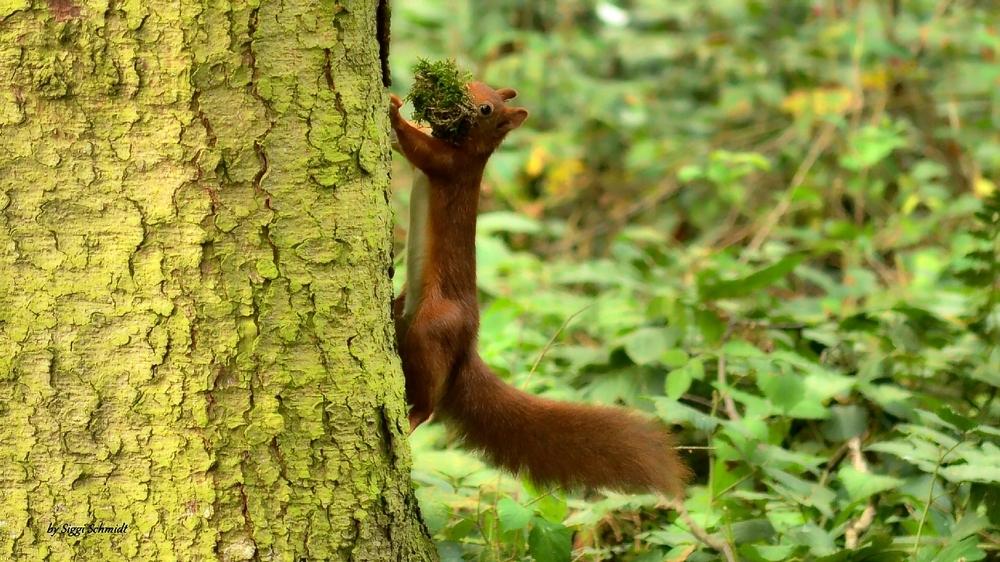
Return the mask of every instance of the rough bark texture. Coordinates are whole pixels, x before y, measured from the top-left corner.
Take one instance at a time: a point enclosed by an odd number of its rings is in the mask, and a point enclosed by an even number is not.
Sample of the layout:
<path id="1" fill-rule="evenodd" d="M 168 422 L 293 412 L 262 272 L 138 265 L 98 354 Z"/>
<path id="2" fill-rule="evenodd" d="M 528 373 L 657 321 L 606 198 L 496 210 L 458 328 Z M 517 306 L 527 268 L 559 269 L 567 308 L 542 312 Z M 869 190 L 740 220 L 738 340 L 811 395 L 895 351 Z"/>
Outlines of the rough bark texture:
<path id="1" fill-rule="evenodd" d="M 387 100 L 382 91 L 375 0 L 234 3 L 218 1 L 0 0 L 0 560 L 423 560 L 436 556 L 418 519 L 409 481 L 409 454 L 402 432 L 405 411 L 390 322 Z M 124 534 L 49 534 L 49 527 L 96 524 L 129 526 Z"/>

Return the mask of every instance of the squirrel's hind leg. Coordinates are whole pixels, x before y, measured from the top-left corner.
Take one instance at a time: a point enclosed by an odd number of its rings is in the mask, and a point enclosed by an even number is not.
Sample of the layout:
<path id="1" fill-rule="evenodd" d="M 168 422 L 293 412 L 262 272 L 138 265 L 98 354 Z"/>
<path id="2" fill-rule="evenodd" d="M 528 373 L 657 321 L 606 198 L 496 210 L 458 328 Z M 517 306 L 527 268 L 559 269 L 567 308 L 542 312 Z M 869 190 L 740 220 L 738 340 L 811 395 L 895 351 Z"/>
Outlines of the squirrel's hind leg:
<path id="1" fill-rule="evenodd" d="M 457 363 L 459 356 L 464 352 L 463 341 L 464 323 L 460 307 L 457 303 L 441 298 L 431 299 L 425 298 L 416 313 L 406 320 L 405 333 L 400 335 L 399 349 L 406 381 L 407 400 L 411 407 L 409 416 L 411 431 L 431 417 L 447 386 L 449 378 Z"/>

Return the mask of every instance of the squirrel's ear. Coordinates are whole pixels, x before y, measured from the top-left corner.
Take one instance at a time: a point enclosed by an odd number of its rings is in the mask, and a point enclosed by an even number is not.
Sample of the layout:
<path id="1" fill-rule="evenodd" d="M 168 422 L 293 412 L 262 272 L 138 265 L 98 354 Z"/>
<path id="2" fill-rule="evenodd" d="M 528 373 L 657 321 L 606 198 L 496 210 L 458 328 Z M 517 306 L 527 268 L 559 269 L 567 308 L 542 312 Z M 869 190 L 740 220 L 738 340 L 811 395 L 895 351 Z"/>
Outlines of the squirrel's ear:
<path id="1" fill-rule="evenodd" d="M 521 126 L 528 116 L 528 111 L 523 108 L 510 108 L 506 114 L 506 119 L 503 124 L 502 127 L 505 132 L 515 129 Z"/>
<path id="2" fill-rule="evenodd" d="M 505 101 L 515 98 L 517 95 L 517 91 L 512 88 L 501 88 L 497 90 L 496 89 L 496 93 Z"/>

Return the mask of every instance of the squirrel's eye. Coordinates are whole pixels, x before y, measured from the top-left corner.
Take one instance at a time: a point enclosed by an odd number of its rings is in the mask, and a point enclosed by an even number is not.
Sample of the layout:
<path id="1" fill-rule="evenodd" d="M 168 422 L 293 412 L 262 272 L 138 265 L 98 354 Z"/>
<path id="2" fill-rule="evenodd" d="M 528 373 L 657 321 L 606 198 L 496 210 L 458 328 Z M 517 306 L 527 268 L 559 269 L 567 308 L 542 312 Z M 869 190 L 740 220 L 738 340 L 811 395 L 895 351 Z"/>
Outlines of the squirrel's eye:
<path id="1" fill-rule="evenodd" d="M 479 106 L 479 110 L 481 114 L 485 116 L 491 114 L 493 110 L 493 106 L 489 104 L 483 104 Z"/>

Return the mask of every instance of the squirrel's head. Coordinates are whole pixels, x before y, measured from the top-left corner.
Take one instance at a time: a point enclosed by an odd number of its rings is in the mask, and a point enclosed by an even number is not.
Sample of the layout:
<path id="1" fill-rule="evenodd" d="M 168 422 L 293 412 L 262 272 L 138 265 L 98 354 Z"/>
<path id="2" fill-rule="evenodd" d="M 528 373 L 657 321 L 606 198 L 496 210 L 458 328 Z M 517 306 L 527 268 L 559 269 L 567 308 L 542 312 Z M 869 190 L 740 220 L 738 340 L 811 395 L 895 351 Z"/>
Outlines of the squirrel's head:
<path id="1" fill-rule="evenodd" d="M 517 128 L 524 122 L 528 115 L 528 111 L 524 108 L 507 106 L 506 102 L 517 96 L 516 90 L 509 88 L 494 89 L 481 82 L 472 82 L 467 85 L 476 108 L 476 112 L 472 127 L 469 131 L 469 137 L 466 144 L 473 150 L 481 154 L 488 155 L 498 147 L 508 133 Z"/>

